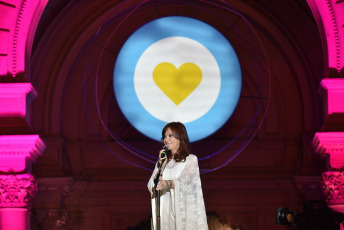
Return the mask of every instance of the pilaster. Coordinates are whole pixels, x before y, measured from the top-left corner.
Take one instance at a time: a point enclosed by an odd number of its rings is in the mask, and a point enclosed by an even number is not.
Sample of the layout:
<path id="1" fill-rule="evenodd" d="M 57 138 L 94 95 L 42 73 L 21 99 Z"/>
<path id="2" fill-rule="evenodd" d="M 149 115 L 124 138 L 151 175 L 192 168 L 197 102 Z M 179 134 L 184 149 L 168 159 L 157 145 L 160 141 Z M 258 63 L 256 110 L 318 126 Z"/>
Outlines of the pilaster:
<path id="1" fill-rule="evenodd" d="M 343 104 L 344 94 L 344 79 L 325 79 L 321 82 L 324 107 L 324 124 L 321 132 L 317 132 L 314 137 L 312 143 L 315 152 L 327 158 L 327 165 L 328 171 L 322 173 L 322 180 L 321 178 L 322 189 L 329 207 L 336 211 L 344 213 L 344 134 L 344 108 Z M 340 229 L 344 229 L 342 225 Z"/>
<path id="2" fill-rule="evenodd" d="M 26 134 L 31 127 L 31 102 L 36 97 L 37 93 L 30 83 L 2 83 L 0 86 L 0 162 L 0 230 L 26 230 L 30 229 L 30 209 L 32 197 L 35 197 L 37 190 L 37 182 L 31 173 L 32 165 L 42 154 L 46 146 L 39 136 L 34 134 Z"/>

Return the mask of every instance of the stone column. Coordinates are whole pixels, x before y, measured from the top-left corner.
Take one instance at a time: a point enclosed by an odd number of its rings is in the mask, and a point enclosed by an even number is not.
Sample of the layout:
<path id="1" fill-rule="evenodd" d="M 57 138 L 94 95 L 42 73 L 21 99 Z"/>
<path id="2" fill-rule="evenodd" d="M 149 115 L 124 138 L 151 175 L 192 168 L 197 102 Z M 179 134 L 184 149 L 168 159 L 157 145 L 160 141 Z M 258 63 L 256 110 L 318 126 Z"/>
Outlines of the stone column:
<path id="1" fill-rule="evenodd" d="M 35 178 L 30 174 L 23 174 L 15 175 L 12 174 L 8 175 L 0 175 L 0 230 L 23 230 L 30 229 L 30 215 L 29 211 L 30 205 L 30 201 L 37 191 L 37 184 Z"/>
<path id="2" fill-rule="evenodd" d="M 45 147 L 38 135 L 12 135 L 8 136 L 0 136 L 0 171 L 5 172 L 0 175 L 0 230 L 26 230 L 30 229 L 30 216 L 29 211 L 31 198 L 34 197 L 37 191 L 37 183 L 33 176 L 30 173 L 32 164 L 42 153 Z"/>
<path id="3" fill-rule="evenodd" d="M 317 132 L 313 138 L 312 145 L 317 153 L 327 158 L 327 164 L 328 170 L 322 173 L 322 189 L 329 207 L 338 212 L 344 213 L 344 170 L 343 172 L 344 164 L 344 123 L 343 125 L 344 117 L 344 79 L 324 79 L 321 83 L 323 91 L 325 119 L 322 132 Z M 340 225 L 341 230 L 344 230 L 344 226 Z"/>
<path id="4" fill-rule="evenodd" d="M 29 130 L 31 126 L 30 107 L 31 102 L 37 94 L 30 83 L 6 83 L 0 85 L 0 230 L 30 230 L 30 202 L 32 197 L 34 197 L 37 191 L 37 182 L 31 173 L 32 165 L 43 152 L 45 148 L 45 145 L 38 135 L 28 135 L 30 134 L 17 135 L 17 133 L 25 133 L 25 130 Z"/>

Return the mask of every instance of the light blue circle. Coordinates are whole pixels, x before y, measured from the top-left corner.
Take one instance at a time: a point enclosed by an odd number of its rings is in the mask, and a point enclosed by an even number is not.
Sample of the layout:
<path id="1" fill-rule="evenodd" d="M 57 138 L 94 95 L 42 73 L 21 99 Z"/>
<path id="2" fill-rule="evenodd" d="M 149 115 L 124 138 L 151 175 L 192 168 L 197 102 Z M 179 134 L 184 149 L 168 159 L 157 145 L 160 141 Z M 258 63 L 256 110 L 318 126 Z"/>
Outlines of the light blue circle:
<path id="1" fill-rule="evenodd" d="M 117 58 L 114 69 L 113 83 L 115 95 L 119 106 L 126 119 L 139 131 L 143 134 L 155 140 L 160 141 L 162 129 L 167 123 L 152 116 L 141 104 L 136 94 L 134 84 L 134 74 L 137 62 L 146 49 L 154 43 L 162 39 L 170 37 L 185 37 L 199 42 L 211 52 L 216 60 L 220 70 L 221 76 L 221 84 L 218 98 L 210 110 L 200 118 L 191 122 L 185 123 L 191 143 L 205 138 L 215 132 L 225 124 L 232 114 L 238 102 L 240 96 L 242 81 L 240 64 L 234 49 L 225 37 L 221 33 L 211 26 L 199 20 L 192 18 L 180 16 L 170 16 L 154 20 L 144 25 L 134 32 L 127 40 L 122 47 Z"/>

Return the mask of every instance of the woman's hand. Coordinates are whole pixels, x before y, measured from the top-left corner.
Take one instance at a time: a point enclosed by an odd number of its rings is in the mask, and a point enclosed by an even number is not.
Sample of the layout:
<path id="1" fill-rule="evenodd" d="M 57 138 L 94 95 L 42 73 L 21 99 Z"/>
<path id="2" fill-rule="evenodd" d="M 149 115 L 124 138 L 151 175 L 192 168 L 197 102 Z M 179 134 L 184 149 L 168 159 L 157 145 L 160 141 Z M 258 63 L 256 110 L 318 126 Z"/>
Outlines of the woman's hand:
<path id="1" fill-rule="evenodd" d="M 156 189 L 158 190 L 162 190 L 167 187 L 168 188 L 174 188 L 174 184 L 173 181 L 169 180 L 162 180 L 162 179 L 158 182 L 157 187 Z"/>
<path id="2" fill-rule="evenodd" d="M 162 190 L 167 187 L 168 184 L 167 181 L 163 180 L 160 180 L 157 185 L 157 189 L 156 187 L 157 190 Z"/>

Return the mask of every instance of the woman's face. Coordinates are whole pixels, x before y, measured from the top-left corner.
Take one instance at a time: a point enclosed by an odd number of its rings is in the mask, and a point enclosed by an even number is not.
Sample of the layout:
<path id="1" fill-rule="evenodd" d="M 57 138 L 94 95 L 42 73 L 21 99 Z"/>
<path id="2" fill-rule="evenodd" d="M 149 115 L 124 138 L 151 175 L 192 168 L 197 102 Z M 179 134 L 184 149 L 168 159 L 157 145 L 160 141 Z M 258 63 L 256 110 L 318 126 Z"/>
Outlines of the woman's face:
<path id="1" fill-rule="evenodd" d="M 168 146 L 172 153 L 173 154 L 174 154 L 178 151 L 180 142 L 174 135 L 171 129 L 169 128 L 167 128 L 167 129 L 164 136 L 164 144 Z"/>

